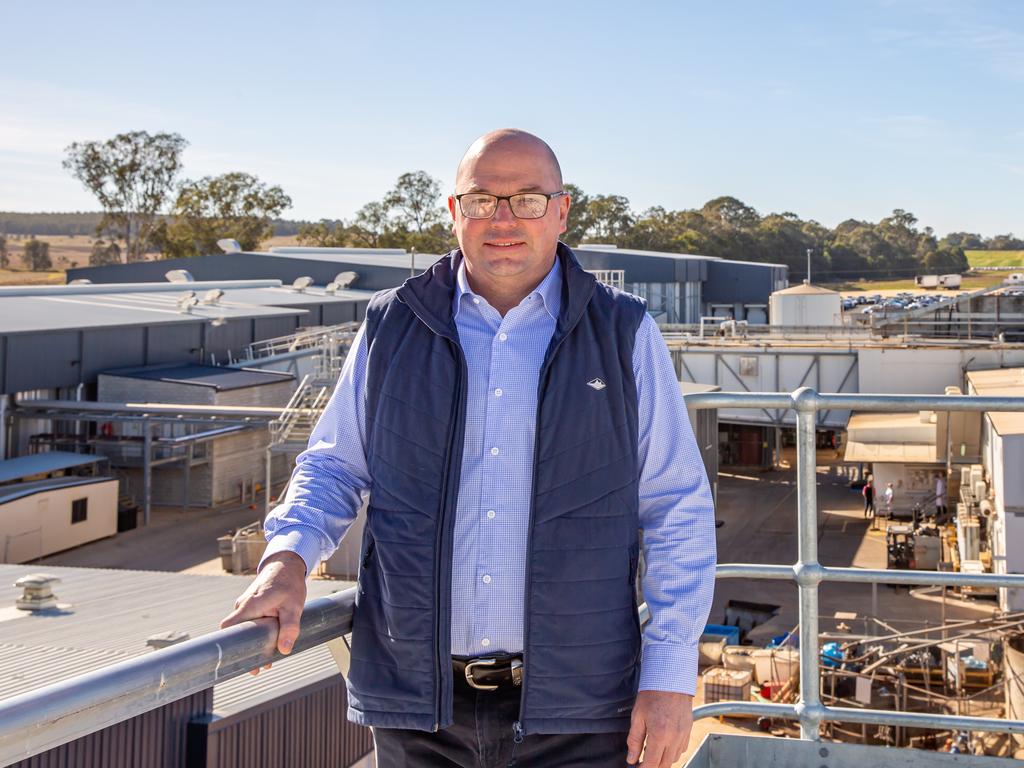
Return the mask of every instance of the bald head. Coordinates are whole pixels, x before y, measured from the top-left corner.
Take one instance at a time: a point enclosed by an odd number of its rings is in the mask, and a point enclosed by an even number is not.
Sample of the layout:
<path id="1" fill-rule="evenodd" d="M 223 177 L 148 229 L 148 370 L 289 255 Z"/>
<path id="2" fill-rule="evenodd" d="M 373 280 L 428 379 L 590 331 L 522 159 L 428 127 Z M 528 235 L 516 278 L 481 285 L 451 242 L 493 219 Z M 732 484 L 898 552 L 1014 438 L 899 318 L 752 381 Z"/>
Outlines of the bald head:
<path id="1" fill-rule="evenodd" d="M 492 131 L 480 137 L 471 144 L 459 164 L 456 176 L 456 187 L 460 192 L 477 161 L 489 154 L 502 154 L 510 157 L 521 156 L 539 161 L 551 174 L 559 190 L 562 185 L 562 177 L 559 163 L 551 147 L 540 138 L 523 130 L 507 128 Z"/>

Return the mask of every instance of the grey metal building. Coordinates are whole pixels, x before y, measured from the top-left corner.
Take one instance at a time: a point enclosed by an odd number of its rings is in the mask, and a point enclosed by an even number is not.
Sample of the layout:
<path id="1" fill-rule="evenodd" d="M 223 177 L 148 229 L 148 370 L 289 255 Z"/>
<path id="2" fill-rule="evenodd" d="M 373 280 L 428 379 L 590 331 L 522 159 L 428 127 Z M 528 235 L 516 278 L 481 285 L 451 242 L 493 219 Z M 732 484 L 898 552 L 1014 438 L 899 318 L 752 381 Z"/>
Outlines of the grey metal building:
<path id="1" fill-rule="evenodd" d="M 258 677 L 244 675 L 13 765 L 19 768 L 285 768 L 345 768 L 356 765 L 373 749 L 369 730 L 346 722 L 346 686 L 327 647 L 321 647 L 283 660 Z M 251 579 L 244 577 L 77 568 L 45 567 L 45 571 L 61 579 L 53 585 L 58 607 L 39 611 L 20 611 L 13 606 L 21 591 L 11 586 L 18 578 L 44 569 L 39 566 L 0 565 L 0 700 L 153 651 L 155 647 L 213 631 Z M 310 580 L 309 597 L 318 597 L 350 587 L 351 582 Z"/>
<path id="2" fill-rule="evenodd" d="M 583 245 L 574 249 L 582 265 L 589 270 L 621 270 L 625 289 L 647 299 L 652 315 L 662 323 L 698 323 L 701 316 L 722 316 L 757 323 L 766 323 L 769 294 L 788 285 L 788 269 L 785 265 L 732 261 L 709 256 L 626 249 L 600 245 Z M 356 272 L 354 287 L 371 292 L 394 287 L 415 273 L 426 269 L 440 256 L 429 254 L 412 254 L 396 249 L 287 248 L 274 248 L 265 253 L 231 253 L 183 259 L 68 270 L 68 279 L 84 278 L 96 283 L 119 281 L 162 281 L 167 269 L 186 269 L 198 280 L 220 280 L 235 277 L 279 279 L 286 283 L 309 275 L 317 285 L 327 285 L 340 272 Z"/>
<path id="3" fill-rule="evenodd" d="M 0 395 L 93 385 L 100 371 L 145 365 L 202 363 L 223 364 L 242 359 L 249 343 L 285 336 L 304 326 L 333 324 L 362 319 L 370 294 L 364 291 L 341 291 L 333 294 L 314 286 L 298 292 L 271 281 L 235 287 L 229 282 L 147 285 L 119 285 L 106 291 L 104 286 L 48 286 L 37 289 L 0 287 Z M 209 291 L 220 291 L 222 295 L 205 303 L 202 297 Z M 190 293 L 196 294 L 192 306 L 183 307 L 181 302 Z"/>

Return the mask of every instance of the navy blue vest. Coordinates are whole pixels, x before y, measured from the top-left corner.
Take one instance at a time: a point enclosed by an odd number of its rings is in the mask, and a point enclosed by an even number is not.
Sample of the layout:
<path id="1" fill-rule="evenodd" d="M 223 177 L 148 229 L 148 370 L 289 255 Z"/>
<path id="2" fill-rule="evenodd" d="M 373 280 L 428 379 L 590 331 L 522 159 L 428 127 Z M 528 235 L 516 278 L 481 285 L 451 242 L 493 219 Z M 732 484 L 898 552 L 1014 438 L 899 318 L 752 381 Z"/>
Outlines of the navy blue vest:
<path id="1" fill-rule="evenodd" d="M 533 494 L 525 588 L 524 677 L 520 723 L 525 733 L 627 731 L 637 687 L 641 645 L 634 588 L 638 558 L 638 435 L 637 396 L 632 361 L 635 336 L 645 310 L 641 300 L 601 284 L 582 270 L 570 248 L 558 244 L 563 278 L 561 310 L 539 379 Z M 348 682 L 350 720 L 369 725 L 430 731 L 452 723 L 452 670 L 450 660 L 450 618 L 452 542 L 464 438 L 467 371 L 452 313 L 458 250 L 400 287 L 376 295 L 367 309 L 366 441 L 371 490 L 353 627 L 352 660 Z M 596 377 L 607 385 L 600 392 L 586 384 Z"/>

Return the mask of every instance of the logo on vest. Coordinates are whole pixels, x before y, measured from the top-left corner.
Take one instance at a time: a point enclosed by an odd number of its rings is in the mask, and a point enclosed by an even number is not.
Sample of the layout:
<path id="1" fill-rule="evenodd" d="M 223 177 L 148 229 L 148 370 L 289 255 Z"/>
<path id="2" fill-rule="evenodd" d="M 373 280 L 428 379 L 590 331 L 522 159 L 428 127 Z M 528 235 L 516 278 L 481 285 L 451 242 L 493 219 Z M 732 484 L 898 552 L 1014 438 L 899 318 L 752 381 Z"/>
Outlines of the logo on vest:
<path id="1" fill-rule="evenodd" d="M 587 381 L 587 385 L 597 391 L 600 391 L 606 388 L 606 385 L 601 378 L 595 378 L 588 382 Z"/>

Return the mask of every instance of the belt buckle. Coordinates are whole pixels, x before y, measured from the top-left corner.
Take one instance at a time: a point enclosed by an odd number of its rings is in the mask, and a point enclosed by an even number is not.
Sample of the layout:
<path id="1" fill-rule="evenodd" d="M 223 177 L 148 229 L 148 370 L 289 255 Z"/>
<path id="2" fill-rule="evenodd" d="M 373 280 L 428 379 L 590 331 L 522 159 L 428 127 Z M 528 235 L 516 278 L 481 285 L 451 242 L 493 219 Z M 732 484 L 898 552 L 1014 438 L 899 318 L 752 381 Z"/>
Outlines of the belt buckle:
<path id="1" fill-rule="evenodd" d="M 468 685 L 475 689 L 487 691 L 493 691 L 498 690 L 499 686 L 495 685 L 485 685 L 476 683 L 472 676 L 472 669 L 476 666 L 492 666 L 496 664 L 496 659 L 492 658 L 481 658 L 479 659 L 474 659 L 466 663 L 464 670 L 464 674 Z"/>

